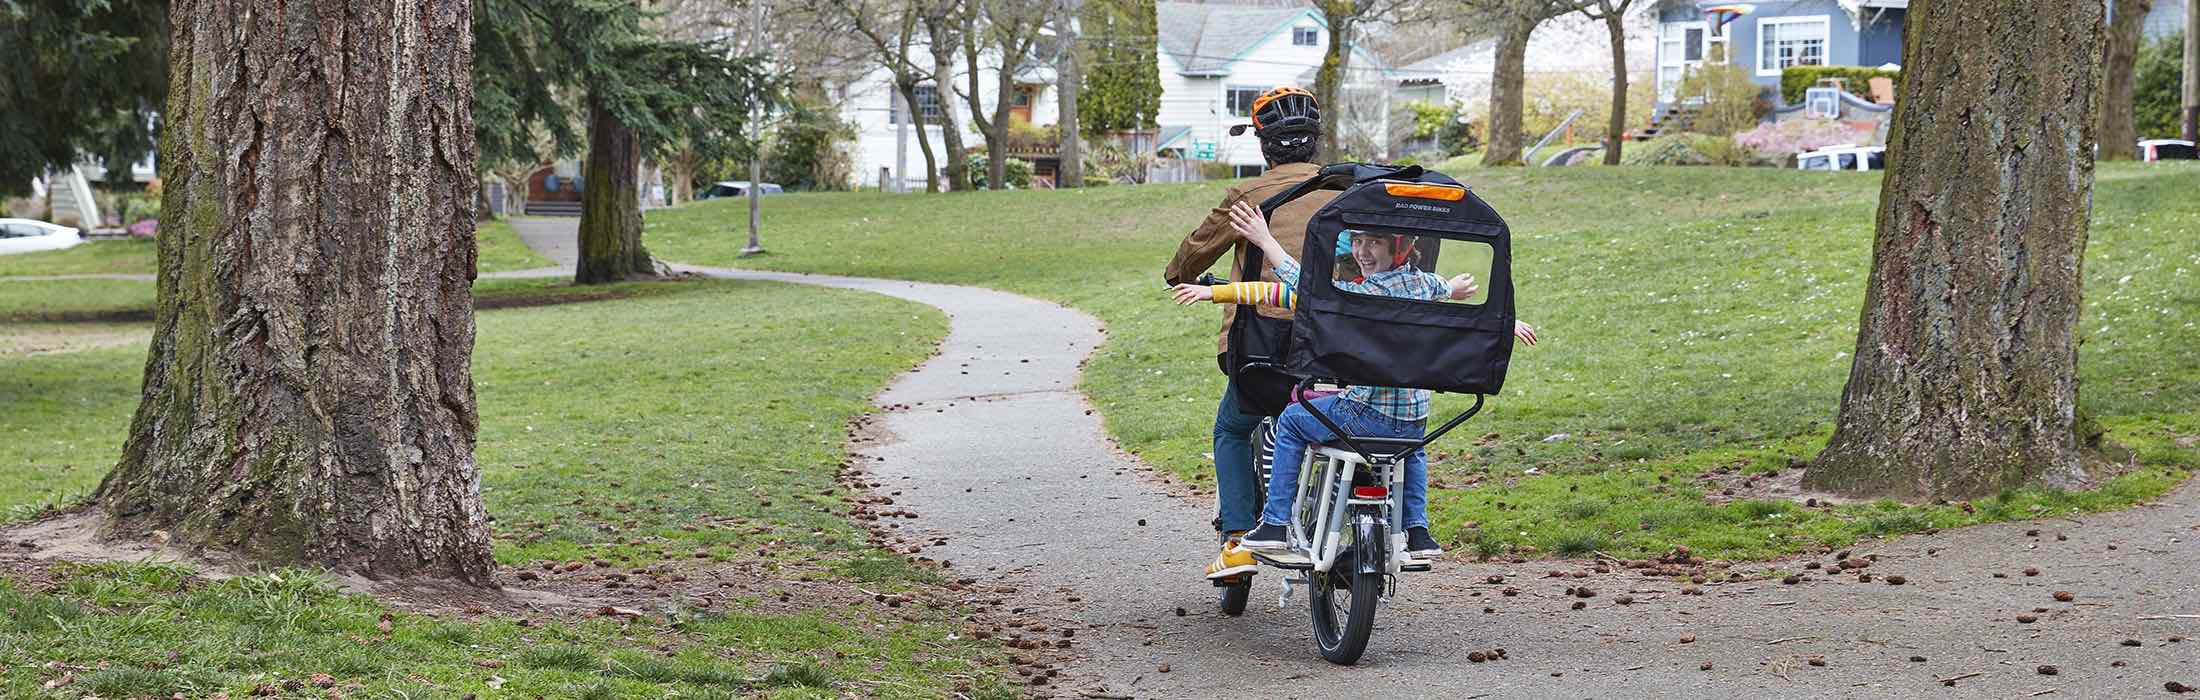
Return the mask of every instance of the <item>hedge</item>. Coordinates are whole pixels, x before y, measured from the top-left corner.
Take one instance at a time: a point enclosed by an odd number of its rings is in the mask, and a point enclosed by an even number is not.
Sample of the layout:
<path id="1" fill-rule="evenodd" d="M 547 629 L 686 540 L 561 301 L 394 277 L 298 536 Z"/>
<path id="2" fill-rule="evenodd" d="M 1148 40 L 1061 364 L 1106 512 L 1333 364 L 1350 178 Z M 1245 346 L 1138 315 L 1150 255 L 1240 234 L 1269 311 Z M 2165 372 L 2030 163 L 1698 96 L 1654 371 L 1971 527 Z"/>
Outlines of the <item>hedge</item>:
<path id="1" fill-rule="evenodd" d="M 1804 99 L 1807 88 L 1814 86 L 1821 78 L 1842 78 L 1849 92 L 1869 99 L 1869 79 L 1884 76 L 1899 81 L 1899 72 L 1873 68 L 1850 66 L 1797 66 L 1783 70 L 1780 82 L 1783 103 L 1789 105 L 1800 104 Z"/>

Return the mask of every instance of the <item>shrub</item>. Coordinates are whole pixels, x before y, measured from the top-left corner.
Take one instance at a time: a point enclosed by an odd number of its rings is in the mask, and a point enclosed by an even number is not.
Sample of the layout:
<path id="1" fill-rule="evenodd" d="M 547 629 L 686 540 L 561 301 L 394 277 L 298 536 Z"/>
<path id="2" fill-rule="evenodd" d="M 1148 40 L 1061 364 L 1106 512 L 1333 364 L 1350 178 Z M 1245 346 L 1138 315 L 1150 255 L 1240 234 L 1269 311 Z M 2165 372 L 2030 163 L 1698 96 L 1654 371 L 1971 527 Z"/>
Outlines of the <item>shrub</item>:
<path id="1" fill-rule="evenodd" d="M 1762 155 L 1785 156 L 1831 146 L 1858 143 L 1861 137 L 1869 139 L 1851 125 L 1839 121 L 1818 119 L 1790 119 L 1785 121 L 1763 124 L 1734 136 L 1734 142 Z"/>
<path id="2" fill-rule="evenodd" d="M 1682 133 L 1662 136 L 1627 147 L 1623 154 L 1623 165 L 1706 165 L 1739 166 L 1751 164 L 1755 154 L 1750 148 L 1736 143 L 1734 138 L 1705 134 Z"/>
<path id="3" fill-rule="evenodd" d="M 1028 161 L 1009 157 L 1004 163 L 1004 175 L 1010 187 L 1020 189 L 1029 189 L 1033 170 L 1032 164 Z M 967 161 L 973 188 L 984 189 L 988 187 L 988 158 L 981 154 L 972 154 Z"/>
<path id="4" fill-rule="evenodd" d="M 2179 114 L 2181 97 L 2182 71 L 2181 61 L 2183 38 L 2182 33 L 2158 38 L 2142 47 L 2135 64 L 2134 105 L 2134 123 L 2137 133 L 2143 138 L 2172 138 L 2180 135 Z"/>
<path id="5" fill-rule="evenodd" d="M 1753 81 L 1748 70 L 1740 65 L 1707 65 L 1691 70 L 1679 87 L 1679 94 L 1702 96 L 1703 104 L 1689 130 L 1724 137 L 1754 127 L 1771 108 L 1763 96 L 1764 89 Z"/>
<path id="6" fill-rule="evenodd" d="M 768 155 L 764 167 L 767 181 L 776 182 L 791 190 L 846 190 L 853 181 L 854 160 L 839 146 L 857 137 L 854 126 L 840 119 L 834 106 L 816 99 L 798 98 L 790 107 L 789 112 L 777 119 L 778 126 L 770 138 Z M 737 163 L 739 177 L 730 179 L 746 179 L 746 163 Z"/>
<path id="7" fill-rule="evenodd" d="M 1528 78 L 1524 87 L 1523 131 L 1527 146 L 1559 126 L 1576 108 L 1583 112 L 1571 125 L 1574 143 L 1600 144 L 1608 129 L 1611 103 L 1611 84 L 1608 70 L 1533 74 Z M 1630 80 L 1627 113 L 1631 122 L 1638 123 L 1650 117 L 1655 94 L 1654 81 L 1645 79 Z M 1552 143 L 1564 143 L 1562 135 Z"/>
<path id="8" fill-rule="evenodd" d="M 1461 111 L 1455 106 L 1439 105 L 1423 101 L 1408 102 L 1404 107 L 1412 116 L 1409 135 L 1414 140 L 1433 139 L 1441 155 L 1434 159 L 1459 155 L 1476 148 L 1480 145 L 1474 133 L 1472 124 L 1461 119 Z"/>
<path id="9" fill-rule="evenodd" d="M 1780 95 L 1784 104 L 1798 104 L 1803 101 L 1807 88 L 1814 86 L 1818 80 L 1826 78 L 1842 78 L 1848 92 L 1862 96 L 1869 93 L 1868 81 L 1874 77 L 1886 77 L 1899 80 L 1899 72 L 1875 68 L 1851 66 L 1795 66 L 1782 71 L 1780 83 Z"/>

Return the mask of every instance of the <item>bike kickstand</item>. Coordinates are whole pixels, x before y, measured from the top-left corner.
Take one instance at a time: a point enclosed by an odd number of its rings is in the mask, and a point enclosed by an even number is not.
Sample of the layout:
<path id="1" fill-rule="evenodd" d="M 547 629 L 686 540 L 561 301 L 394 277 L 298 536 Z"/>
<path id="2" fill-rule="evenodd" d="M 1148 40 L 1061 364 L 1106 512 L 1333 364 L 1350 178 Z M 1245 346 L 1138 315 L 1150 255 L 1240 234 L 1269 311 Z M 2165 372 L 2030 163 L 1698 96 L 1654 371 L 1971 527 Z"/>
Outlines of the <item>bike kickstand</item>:
<path id="1" fill-rule="evenodd" d="M 1281 578 L 1282 589 L 1278 599 L 1277 609 L 1281 610 L 1287 607 L 1294 588 L 1310 585 L 1310 581 L 1303 576 Z"/>

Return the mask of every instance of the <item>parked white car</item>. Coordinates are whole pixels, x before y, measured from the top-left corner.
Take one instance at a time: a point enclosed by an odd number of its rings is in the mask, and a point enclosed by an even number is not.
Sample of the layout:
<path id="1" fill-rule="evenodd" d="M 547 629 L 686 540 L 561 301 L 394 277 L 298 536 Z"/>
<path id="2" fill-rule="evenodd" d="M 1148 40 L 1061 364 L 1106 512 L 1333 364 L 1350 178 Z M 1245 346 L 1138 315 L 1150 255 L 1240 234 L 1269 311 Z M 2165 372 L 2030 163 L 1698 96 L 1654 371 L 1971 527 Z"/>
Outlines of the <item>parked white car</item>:
<path id="1" fill-rule="evenodd" d="M 1797 168 L 1801 170 L 1836 171 L 1864 171 L 1885 169 L 1885 146 L 1861 146 L 1851 145 L 1829 147 L 1797 154 Z"/>
<path id="2" fill-rule="evenodd" d="M 2143 161 L 2191 159 L 2200 158 L 2196 151 L 2194 142 L 2177 139 L 2151 139 L 2138 142 Z"/>
<path id="3" fill-rule="evenodd" d="M 30 219 L 0 218 L 0 254 L 8 254 L 68 248 L 84 242 L 77 229 Z"/>

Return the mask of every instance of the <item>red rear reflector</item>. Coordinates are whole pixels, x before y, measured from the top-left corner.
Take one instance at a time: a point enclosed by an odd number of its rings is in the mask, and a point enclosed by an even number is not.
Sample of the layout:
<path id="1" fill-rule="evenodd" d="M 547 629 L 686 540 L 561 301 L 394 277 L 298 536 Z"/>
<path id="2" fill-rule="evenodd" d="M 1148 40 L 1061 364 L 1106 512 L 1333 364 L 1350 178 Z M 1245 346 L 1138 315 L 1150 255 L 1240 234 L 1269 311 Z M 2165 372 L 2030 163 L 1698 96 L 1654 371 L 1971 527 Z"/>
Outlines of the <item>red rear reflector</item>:
<path id="1" fill-rule="evenodd" d="M 1356 498 L 1367 499 L 1376 499 L 1387 498 L 1388 490 L 1386 486 L 1357 486 L 1353 488 L 1353 495 Z"/>

